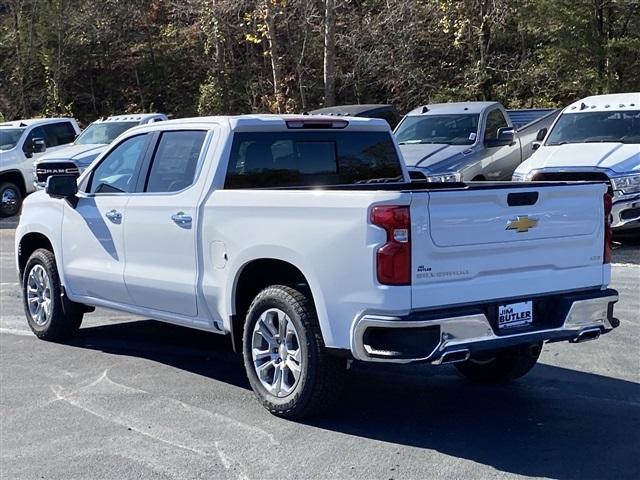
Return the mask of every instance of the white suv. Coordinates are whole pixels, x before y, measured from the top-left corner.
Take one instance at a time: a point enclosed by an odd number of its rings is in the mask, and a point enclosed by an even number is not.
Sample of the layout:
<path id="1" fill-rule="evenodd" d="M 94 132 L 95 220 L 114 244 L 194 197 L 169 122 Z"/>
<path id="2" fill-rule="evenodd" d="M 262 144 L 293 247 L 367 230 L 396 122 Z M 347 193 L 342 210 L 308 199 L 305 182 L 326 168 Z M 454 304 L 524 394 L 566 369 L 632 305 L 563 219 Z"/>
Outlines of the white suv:
<path id="1" fill-rule="evenodd" d="M 76 120 L 71 118 L 44 118 L 40 119 L 20 120 L 0 124 L 0 217 L 6 217 L 14 215 L 19 212 L 24 196 L 33 190 L 32 170 L 34 161 L 40 158 L 45 151 L 55 151 L 73 142 L 80 131 Z"/>

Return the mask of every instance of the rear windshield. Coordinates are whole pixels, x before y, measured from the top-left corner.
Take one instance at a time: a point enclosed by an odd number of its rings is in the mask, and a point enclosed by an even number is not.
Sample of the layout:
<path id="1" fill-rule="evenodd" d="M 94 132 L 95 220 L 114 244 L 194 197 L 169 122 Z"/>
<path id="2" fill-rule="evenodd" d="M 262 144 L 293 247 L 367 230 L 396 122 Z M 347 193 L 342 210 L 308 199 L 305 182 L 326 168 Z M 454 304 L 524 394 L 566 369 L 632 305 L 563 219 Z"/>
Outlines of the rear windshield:
<path id="1" fill-rule="evenodd" d="M 551 146 L 572 143 L 596 143 L 607 142 L 640 144 L 640 111 L 614 111 L 612 112 L 594 112 L 568 113 L 562 114 L 549 135 L 546 145 Z"/>
<path id="2" fill-rule="evenodd" d="M 389 132 L 317 131 L 290 132 L 235 133 L 224 188 L 259 188 L 344 185 L 359 183 L 398 182 L 404 181 L 400 162 Z"/>

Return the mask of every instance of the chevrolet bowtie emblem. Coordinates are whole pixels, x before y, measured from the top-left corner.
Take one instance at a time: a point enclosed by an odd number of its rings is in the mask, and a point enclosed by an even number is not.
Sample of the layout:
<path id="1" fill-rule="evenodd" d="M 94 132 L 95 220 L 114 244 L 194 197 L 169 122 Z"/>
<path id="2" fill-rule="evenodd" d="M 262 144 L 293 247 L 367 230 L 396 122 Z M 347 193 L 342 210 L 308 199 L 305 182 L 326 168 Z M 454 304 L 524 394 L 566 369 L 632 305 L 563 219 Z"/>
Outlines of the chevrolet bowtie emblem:
<path id="1" fill-rule="evenodd" d="M 515 230 L 518 232 L 526 232 L 530 229 L 534 228 L 538 223 L 538 219 L 531 219 L 526 215 L 522 216 L 518 216 L 516 220 L 511 220 L 507 222 L 506 230 Z"/>

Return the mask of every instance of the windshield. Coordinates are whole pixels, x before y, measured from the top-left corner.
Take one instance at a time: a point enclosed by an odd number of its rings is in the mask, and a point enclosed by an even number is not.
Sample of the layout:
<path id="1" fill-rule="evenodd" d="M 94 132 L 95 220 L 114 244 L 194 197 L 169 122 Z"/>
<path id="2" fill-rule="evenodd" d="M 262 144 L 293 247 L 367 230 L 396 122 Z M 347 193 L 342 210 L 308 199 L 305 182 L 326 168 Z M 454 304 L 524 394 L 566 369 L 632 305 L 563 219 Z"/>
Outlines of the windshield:
<path id="1" fill-rule="evenodd" d="M 640 111 L 613 111 L 611 112 L 569 113 L 561 115 L 550 134 L 546 144 L 551 146 L 572 143 L 589 143 L 612 142 L 640 144 Z"/>
<path id="2" fill-rule="evenodd" d="M 395 133 L 395 135 L 399 144 L 421 144 L 425 143 L 459 145 L 471 145 L 475 143 L 477 136 L 479 118 L 479 114 L 453 114 L 449 115 L 435 115 L 413 116 L 406 117 L 401 123 Z"/>
<path id="3" fill-rule="evenodd" d="M 0 150 L 8 150 L 14 148 L 18 142 L 21 136 L 25 129 L 23 128 L 0 128 Z"/>
<path id="4" fill-rule="evenodd" d="M 138 122 L 110 122 L 106 123 L 94 123 L 85 129 L 80 136 L 76 139 L 75 144 L 109 144 L 122 133 L 138 124 Z"/>

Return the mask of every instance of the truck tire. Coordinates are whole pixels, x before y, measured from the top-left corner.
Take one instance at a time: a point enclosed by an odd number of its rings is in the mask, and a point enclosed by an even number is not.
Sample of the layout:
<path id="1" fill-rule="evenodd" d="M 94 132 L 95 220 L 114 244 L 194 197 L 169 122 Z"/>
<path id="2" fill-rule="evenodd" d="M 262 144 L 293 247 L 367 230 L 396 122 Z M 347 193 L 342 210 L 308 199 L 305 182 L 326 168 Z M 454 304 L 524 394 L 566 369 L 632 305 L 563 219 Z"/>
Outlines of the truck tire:
<path id="1" fill-rule="evenodd" d="M 35 335 L 41 339 L 51 341 L 59 341 L 64 340 L 76 333 L 80 326 L 83 318 L 83 311 L 80 305 L 72 302 L 61 296 L 62 291 L 54 255 L 51 251 L 41 248 L 33 252 L 26 264 L 22 280 L 23 298 L 25 312 L 29 326 Z"/>
<path id="2" fill-rule="evenodd" d="M 0 218 L 4 218 L 16 215 L 20 210 L 23 198 L 22 192 L 18 186 L 11 182 L 0 182 Z"/>
<path id="3" fill-rule="evenodd" d="M 475 358 L 471 358 L 467 361 L 454 364 L 462 375 L 473 382 L 480 383 L 503 383 L 511 381 L 521 377 L 528 373 L 535 365 L 540 355 L 542 343 L 536 343 L 507 348 L 494 353 L 490 356 L 486 356 Z"/>
<path id="4" fill-rule="evenodd" d="M 297 419 L 315 415 L 328 408 L 337 400 L 346 372 L 346 360 L 331 356 L 326 352 L 313 303 L 308 296 L 295 289 L 285 286 L 275 285 L 262 290 L 255 298 L 250 307 L 245 321 L 243 339 L 243 352 L 245 367 L 250 384 L 262 405 L 274 415 L 290 419 Z"/>

